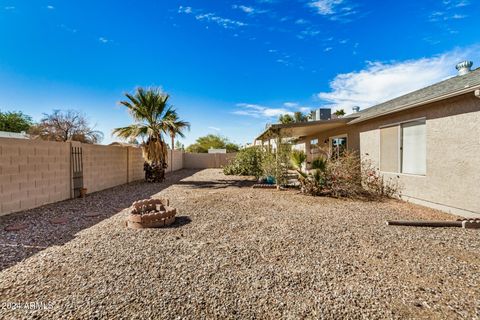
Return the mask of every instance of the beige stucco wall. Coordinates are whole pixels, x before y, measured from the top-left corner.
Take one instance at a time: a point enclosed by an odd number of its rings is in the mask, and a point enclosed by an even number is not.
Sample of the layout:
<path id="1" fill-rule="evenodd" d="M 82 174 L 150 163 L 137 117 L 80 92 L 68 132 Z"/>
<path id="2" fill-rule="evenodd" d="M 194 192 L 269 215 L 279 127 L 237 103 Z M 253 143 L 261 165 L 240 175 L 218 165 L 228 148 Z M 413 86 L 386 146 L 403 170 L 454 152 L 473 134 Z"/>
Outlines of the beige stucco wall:
<path id="1" fill-rule="evenodd" d="M 64 200 L 70 198 L 70 145 L 66 143 L 27 140 L 22 139 L 0 138 L 0 215 L 12 212 L 29 209 L 49 203 Z"/>
<path id="2" fill-rule="evenodd" d="M 363 157 L 370 157 L 378 166 L 380 155 L 380 126 L 421 118 L 426 118 L 427 160 L 426 176 L 384 173 L 389 177 L 398 176 L 402 188 L 402 196 L 407 200 L 438 208 L 453 213 L 468 216 L 480 213 L 480 100 L 471 93 L 463 96 L 439 102 L 417 109 L 379 118 L 358 126 L 360 137 L 360 151 Z"/>
<path id="3" fill-rule="evenodd" d="M 427 160 L 427 171 L 425 176 L 384 173 L 386 177 L 391 178 L 397 177 L 402 190 L 403 199 L 456 214 L 471 217 L 480 215 L 480 100 L 471 93 L 414 109 L 385 116 L 355 125 L 347 125 L 343 128 L 328 131 L 305 138 L 308 158 L 311 162 L 312 155 L 308 152 L 310 139 L 318 138 L 320 146 L 329 146 L 324 141 L 333 136 L 348 134 L 348 149 L 359 151 L 363 159 L 369 158 L 378 168 L 380 157 L 380 127 L 421 118 L 426 118 Z"/>

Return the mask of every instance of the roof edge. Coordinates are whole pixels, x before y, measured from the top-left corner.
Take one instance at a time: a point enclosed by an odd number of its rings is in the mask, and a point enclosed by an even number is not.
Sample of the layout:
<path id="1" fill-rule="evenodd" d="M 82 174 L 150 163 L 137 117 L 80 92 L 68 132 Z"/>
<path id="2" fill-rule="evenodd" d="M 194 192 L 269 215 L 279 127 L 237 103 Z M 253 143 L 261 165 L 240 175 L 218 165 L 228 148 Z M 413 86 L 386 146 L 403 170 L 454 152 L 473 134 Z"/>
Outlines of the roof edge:
<path id="1" fill-rule="evenodd" d="M 357 118 L 348 123 L 350 125 L 359 123 L 386 115 L 402 111 L 432 103 L 454 97 L 471 92 L 473 92 L 478 89 L 480 89 L 480 84 L 472 86 L 459 90 L 448 93 L 437 97 L 414 103 L 407 104 L 394 109 L 378 113 L 370 116 L 362 117 L 361 115 Z"/>
<path id="2" fill-rule="evenodd" d="M 270 125 L 270 126 L 260 133 L 254 140 L 254 142 L 258 140 L 261 140 L 261 137 L 268 133 L 270 130 L 275 129 L 279 129 L 292 128 L 306 126 L 310 126 L 319 125 L 327 123 L 346 123 L 346 124 L 355 119 L 356 119 L 356 116 L 348 115 L 350 116 L 340 118 L 325 120 L 321 120 L 301 122 L 295 122 L 287 124 L 278 124 L 280 123 Z"/>

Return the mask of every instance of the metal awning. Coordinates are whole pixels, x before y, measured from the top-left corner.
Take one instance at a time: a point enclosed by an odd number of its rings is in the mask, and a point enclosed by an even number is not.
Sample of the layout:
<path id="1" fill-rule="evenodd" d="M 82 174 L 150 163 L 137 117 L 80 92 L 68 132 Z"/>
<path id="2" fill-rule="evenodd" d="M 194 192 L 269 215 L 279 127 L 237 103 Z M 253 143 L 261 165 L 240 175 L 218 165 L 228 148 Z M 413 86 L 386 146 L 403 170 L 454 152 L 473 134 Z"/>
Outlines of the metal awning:
<path id="1" fill-rule="evenodd" d="M 279 135 L 283 138 L 291 138 L 298 139 L 302 137 L 309 136 L 326 131 L 346 126 L 347 123 L 355 119 L 354 117 L 345 117 L 336 119 L 302 122 L 286 124 L 274 124 L 270 126 L 261 133 L 255 140 L 265 141 L 276 137 Z"/>

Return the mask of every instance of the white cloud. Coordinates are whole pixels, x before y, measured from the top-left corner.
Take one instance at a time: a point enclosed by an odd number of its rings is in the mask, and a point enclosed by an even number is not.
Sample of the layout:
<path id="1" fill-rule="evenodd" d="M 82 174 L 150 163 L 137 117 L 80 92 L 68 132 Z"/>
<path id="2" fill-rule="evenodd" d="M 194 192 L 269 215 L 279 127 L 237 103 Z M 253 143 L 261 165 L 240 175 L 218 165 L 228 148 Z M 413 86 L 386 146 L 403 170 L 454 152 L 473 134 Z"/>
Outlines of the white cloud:
<path id="1" fill-rule="evenodd" d="M 201 10 L 195 10 L 191 7 L 187 6 L 180 6 L 178 10 L 178 14 L 195 14 L 195 20 L 211 23 L 215 23 L 220 26 L 226 29 L 233 29 L 238 27 L 242 27 L 248 25 L 245 23 L 240 21 L 227 18 L 224 18 L 213 13 L 201 13 Z"/>
<path id="2" fill-rule="evenodd" d="M 299 106 L 299 103 L 295 102 L 287 102 L 283 103 L 284 106 L 288 108 L 295 108 Z"/>
<path id="3" fill-rule="evenodd" d="M 14 10 L 15 8 L 15 6 L 5 6 L 4 9 L 7 10 Z"/>
<path id="4" fill-rule="evenodd" d="M 462 50 L 458 49 L 439 55 L 428 58 L 387 63 L 377 62 L 368 62 L 366 68 L 360 71 L 342 74 L 337 75 L 330 83 L 331 91 L 318 93 L 317 97 L 335 109 L 340 108 L 347 110 L 354 106 L 369 107 L 438 82 L 456 74 L 455 65 L 459 62 L 467 59 L 480 61 L 480 54 L 479 53 L 480 45 L 476 45 Z"/>
<path id="5" fill-rule="evenodd" d="M 316 0 L 308 3 L 308 6 L 314 9 L 317 14 L 324 16 L 333 21 L 348 22 L 352 20 L 351 16 L 357 13 L 353 6 L 348 4 L 348 1 L 344 0 Z"/>
<path id="6" fill-rule="evenodd" d="M 113 42 L 113 41 L 104 37 L 99 37 L 98 41 L 101 43 L 105 44 L 108 43 Z"/>
<path id="7" fill-rule="evenodd" d="M 221 131 L 221 129 L 217 127 L 209 126 L 208 128 L 215 131 Z"/>
<path id="8" fill-rule="evenodd" d="M 312 109 L 313 108 L 306 107 L 302 107 L 298 110 L 304 113 L 309 113 Z"/>
<path id="9" fill-rule="evenodd" d="M 342 4 L 343 0 L 319 0 L 309 3 L 310 4 L 308 5 L 316 9 L 318 14 L 323 15 L 331 15 L 335 13 L 336 13 L 336 7 L 341 4 Z"/>
<path id="10" fill-rule="evenodd" d="M 196 19 L 200 21 L 213 22 L 226 29 L 231 29 L 233 28 L 246 26 L 246 23 L 239 21 L 221 17 L 216 15 L 213 13 L 207 13 L 203 14 L 199 14 L 195 16 L 195 20 Z"/>
<path id="11" fill-rule="evenodd" d="M 56 8 L 54 6 L 50 5 L 46 6 L 46 8 L 50 10 L 54 10 Z"/>
<path id="12" fill-rule="evenodd" d="M 322 51 L 327 52 L 328 52 L 332 50 L 334 48 L 330 47 L 327 47 Z"/>
<path id="13" fill-rule="evenodd" d="M 238 9 L 248 14 L 250 14 L 255 13 L 255 9 L 252 7 L 247 6 L 243 5 L 232 5 L 233 10 L 234 9 Z"/>
<path id="14" fill-rule="evenodd" d="M 179 13 L 191 14 L 193 11 L 192 7 L 186 6 L 187 7 L 181 6 L 180 6 L 178 10 L 178 14 Z"/>
<path id="15" fill-rule="evenodd" d="M 299 25 L 308 24 L 309 22 L 308 20 L 302 19 L 297 19 L 295 22 L 295 24 Z"/>
<path id="16" fill-rule="evenodd" d="M 277 117 L 283 114 L 292 114 L 292 112 L 284 108 L 274 108 L 258 105 L 256 104 L 240 103 L 235 106 L 242 108 L 241 110 L 237 110 L 233 112 L 233 114 L 252 117 L 257 118 L 270 118 Z"/>

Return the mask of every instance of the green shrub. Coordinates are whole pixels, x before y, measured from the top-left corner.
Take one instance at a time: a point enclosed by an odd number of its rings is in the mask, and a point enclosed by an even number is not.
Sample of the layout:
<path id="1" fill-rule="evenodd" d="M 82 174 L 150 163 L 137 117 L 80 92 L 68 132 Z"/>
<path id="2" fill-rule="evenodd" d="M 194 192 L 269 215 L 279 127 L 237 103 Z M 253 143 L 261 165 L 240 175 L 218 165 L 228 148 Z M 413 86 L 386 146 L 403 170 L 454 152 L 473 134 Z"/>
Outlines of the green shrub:
<path id="1" fill-rule="evenodd" d="M 255 176 L 257 179 L 263 175 L 262 162 L 265 152 L 260 146 L 254 146 L 240 150 L 236 155 L 235 158 L 232 159 L 228 165 L 224 166 L 223 170 L 224 174 L 229 175 L 238 175 Z"/>
<path id="2" fill-rule="evenodd" d="M 294 168 L 300 170 L 302 169 L 302 166 L 304 162 L 305 162 L 307 157 L 305 153 L 306 152 L 304 152 L 300 150 L 293 150 L 291 154 L 291 162 Z"/>

